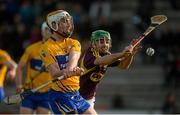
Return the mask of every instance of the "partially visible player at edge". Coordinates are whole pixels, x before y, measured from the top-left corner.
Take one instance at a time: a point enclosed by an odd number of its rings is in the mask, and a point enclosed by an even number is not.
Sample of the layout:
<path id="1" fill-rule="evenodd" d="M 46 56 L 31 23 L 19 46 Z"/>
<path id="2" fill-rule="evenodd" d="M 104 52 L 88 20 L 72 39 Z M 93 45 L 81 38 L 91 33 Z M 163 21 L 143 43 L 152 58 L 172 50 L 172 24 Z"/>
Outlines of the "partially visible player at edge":
<path id="1" fill-rule="evenodd" d="M 77 40 L 70 38 L 74 29 L 73 19 L 72 18 L 69 13 L 63 10 L 59 10 L 52 12 L 47 15 L 47 22 L 48 26 L 52 29 L 53 32 L 52 35 L 44 45 L 43 49 L 42 50 L 41 57 L 51 75 L 55 78 L 63 75 L 65 78 L 56 82 L 52 84 L 52 87 L 49 92 L 50 105 L 52 110 L 55 114 L 63 114 L 67 113 L 72 114 L 96 114 L 95 110 L 80 96 L 79 91 L 79 76 L 83 71 L 82 69 L 78 67 L 78 61 L 80 57 L 81 51 L 81 46 L 79 42 Z"/>
<path id="2" fill-rule="evenodd" d="M 117 67 L 121 69 L 127 69 L 130 65 L 133 59 L 133 57 L 137 52 L 140 47 L 139 46 L 139 45 L 133 49 L 131 44 L 128 46 L 121 52 L 111 54 L 110 52 L 111 44 L 112 40 L 109 32 L 102 30 L 97 30 L 93 32 L 92 31 L 91 40 L 91 45 L 87 50 L 80 61 L 80 67 L 84 69 L 84 73 L 86 73 L 80 77 L 80 93 L 83 98 L 86 99 L 89 104 L 93 107 L 94 107 L 95 98 L 96 92 L 98 85 L 103 78 L 106 71 L 108 67 Z M 135 39 L 131 42 L 133 43 L 136 41 Z"/>
<path id="3" fill-rule="evenodd" d="M 0 102 L 4 99 L 5 95 L 4 88 L 4 81 L 6 80 L 10 80 L 12 81 L 15 77 L 17 65 L 13 59 L 11 59 L 10 55 L 5 51 L 1 49 L 0 50 Z M 5 78 L 6 77 L 8 78 Z"/>
<path id="4" fill-rule="evenodd" d="M 31 45 L 27 47 L 19 62 L 17 70 L 16 91 L 17 93 L 21 93 L 21 92 L 35 88 L 51 80 L 52 80 L 52 78 L 48 72 L 46 71 L 43 63 L 40 57 L 40 48 L 45 41 L 51 36 L 51 33 L 49 28 L 45 22 L 44 22 L 41 27 L 41 30 L 42 40 Z M 46 114 L 50 113 L 50 110 L 48 102 L 48 96 L 47 92 L 50 86 L 50 85 L 46 87 L 39 90 L 39 91 L 28 96 L 23 99 L 21 104 L 20 111 L 21 114 L 32 114 L 36 112 L 36 114 Z M 25 83 L 21 83 L 23 82 L 23 72 L 24 68 L 26 71 Z"/>

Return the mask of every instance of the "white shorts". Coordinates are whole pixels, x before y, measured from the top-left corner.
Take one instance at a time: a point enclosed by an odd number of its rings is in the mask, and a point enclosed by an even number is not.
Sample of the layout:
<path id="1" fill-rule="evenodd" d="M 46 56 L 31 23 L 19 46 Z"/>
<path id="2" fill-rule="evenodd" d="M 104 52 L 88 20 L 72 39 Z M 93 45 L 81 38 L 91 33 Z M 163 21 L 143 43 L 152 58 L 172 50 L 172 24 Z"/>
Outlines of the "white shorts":
<path id="1" fill-rule="evenodd" d="M 94 108 L 95 101 L 95 97 L 94 97 L 91 99 L 85 101 L 87 102 L 91 105 L 90 106 Z"/>

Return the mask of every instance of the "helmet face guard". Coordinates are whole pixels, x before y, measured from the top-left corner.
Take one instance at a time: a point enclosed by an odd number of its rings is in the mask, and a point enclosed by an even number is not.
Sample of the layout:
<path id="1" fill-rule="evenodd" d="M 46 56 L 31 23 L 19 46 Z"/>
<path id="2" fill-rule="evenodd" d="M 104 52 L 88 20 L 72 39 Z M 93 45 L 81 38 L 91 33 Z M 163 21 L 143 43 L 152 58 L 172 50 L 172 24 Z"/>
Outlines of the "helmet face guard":
<path id="1" fill-rule="evenodd" d="M 111 37 L 109 32 L 102 30 L 97 30 L 93 32 L 92 31 L 91 38 L 91 43 L 94 43 L 99 40 L 103 38 L 107 39 L 111 41 Z"/>
<path id="2" fill-rule="evenodd" d="M 67 37 L 70 37 L 72 34 L 74 30 L 74 23 L 73 23 L 73 19 L 72 16 L 63 17 L 63 18 L 61 18 L 60 23 L 64 23 L 67 24 L 69 26 L 65 28 L 65 27 L 63 27 L 64 28 L 61 33 L 58 33 L 67 38 Z M 64 30 L 65 29 L 65 30 Z"/>
<path id="3" fill-rule="evenodd" d="M 69 16 L 71 15 L 67 12 L 63 10 L 58 10 L 53 12 L 52 12 L 48 14 L 46 19 L 47 23 L 47 24 L 51 29 L 64 37 L 68 37 L 71 36 L 74 30 L 74 25 L 72 16 Z M 59 32 L 59 28 L 60 30 L 59 25 L 61 23 L 65 23 L 70 26 L 70 29 L 67 31 L 63 31 Z"/>

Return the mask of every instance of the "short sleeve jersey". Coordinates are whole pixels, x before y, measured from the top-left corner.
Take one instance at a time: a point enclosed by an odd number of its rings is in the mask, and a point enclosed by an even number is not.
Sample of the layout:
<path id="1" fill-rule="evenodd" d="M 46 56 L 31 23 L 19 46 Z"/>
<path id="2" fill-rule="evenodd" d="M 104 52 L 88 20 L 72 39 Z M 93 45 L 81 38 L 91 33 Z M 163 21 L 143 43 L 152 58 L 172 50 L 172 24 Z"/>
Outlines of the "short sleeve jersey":
<path id="1" fill-rule="evenodd" d="M 11 60 L 11 58 L 7 52 L 3 50 L 0 49 L 0 87 L 3 87 L 4 80 L 6 75 L 7 70 L 7 66 L 3 64 L 6 62 L 10 60 Z"/>
<path id="2" fill-rule="evenodd" d="M 27 89 L 31 89 L 39 86 L 51 80 L 52 80 L 52 78 L 50 74 L 51 73 L 49 73 L 43 69 L 45 67 L 43 67 L 44 65 L 40 57 L 40 51 L 42 44 L 42 42 L 37 42 L 33 44 L 26 48 L 26 50 L 22 56 L 20 60 L 21 61 L 27 65 L 26 68 L 27 68 L 27 72 L 24 86 L 26 90 Z M 46 87 L 39 90 L 38 92 L 45 92 L 49 89 L 50 85 Z"/>
<path id="3" fill-rule="evenodd" d="M 72 51 L 76 51 L 81 52 L 81 46 L 79 42 L 79 41 L 76 40 L 71 38 L 67 38 L 62 41 L 54 40 L 56 39 L 50 38 L 52 39 L 48 39 L 44 45 L 41 53 L 41 57 L 43 61 L 44 62 L 46 67 L 52 64 L 57 63 L 58 63 L 59 68 L 60 70 L 65 69 L 67 64 L 69 60 L 69 53 Z M 52 84 L 52 89 L 57 90 L 55 91 L 70 92 L 79 90 L 79 76 L 72 76 L 72 77 L 58 81 Z"/>

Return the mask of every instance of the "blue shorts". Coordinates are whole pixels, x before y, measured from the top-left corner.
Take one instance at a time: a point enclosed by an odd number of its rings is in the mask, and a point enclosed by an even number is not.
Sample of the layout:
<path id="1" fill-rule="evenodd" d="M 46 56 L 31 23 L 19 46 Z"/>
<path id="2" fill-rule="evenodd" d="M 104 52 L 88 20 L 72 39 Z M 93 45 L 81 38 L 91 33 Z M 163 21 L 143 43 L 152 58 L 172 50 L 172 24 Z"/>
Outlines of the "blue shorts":
<path id="1" fill-rule="evenodd" d="M 52 88 L 49 92 L 49 101 L 51 108 L 55 115 L 56 114 L 60 114 L 69 113 L 71 114 L 76 113 L 81 114 L 85 112 L 90 106 L 84 99 L 83 97 L 82 99 L 82 95 L 81 97 L 78 91 L 74 92 L 69 92 L 65 93 L 53 90 Z"/>
<path id="2" fill-rule="evenodd" d="M 4 88 L 2 87 L 0 87 L 0 102 L 3 101 L 4 97 L 5 97 Z"/>
<path id="3" fill-rule="evenodd" d="M 21 106 L 23 107 L 30 108 L 34 110 L 38 108 L 36 107 L 42 107 L 43 108 L 50 109 L 49 106 L 48 96 L 48 92 L 44 93 L 33 93 L 25 97 L 22 101 Z"/>

